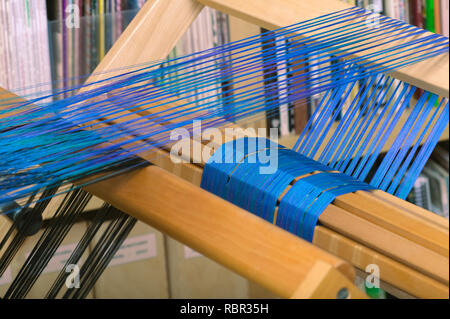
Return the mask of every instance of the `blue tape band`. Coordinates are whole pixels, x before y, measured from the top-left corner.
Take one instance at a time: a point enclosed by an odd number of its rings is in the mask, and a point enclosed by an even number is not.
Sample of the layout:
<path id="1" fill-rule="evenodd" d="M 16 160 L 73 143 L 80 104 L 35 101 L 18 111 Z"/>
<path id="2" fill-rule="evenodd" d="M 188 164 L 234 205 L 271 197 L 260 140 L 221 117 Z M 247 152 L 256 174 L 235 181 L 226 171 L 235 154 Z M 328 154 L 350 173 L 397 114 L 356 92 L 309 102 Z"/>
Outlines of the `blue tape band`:
<path id="1" fill-rule="evenodd" d="M 320 215 L 329 204 L 338 196 L 360 190 L 367 190 L 375 188 L 369 185 L 343 173 L 333 172 L 331 168 L 296 152 L 264 138 L 251 138 L 245 137 L 224 144 L 218 149 L 214 153 L 205 165 L 201 183 L 201 187 L 266 220 L 308 241 L 312 241 L 315 227 Z"/>

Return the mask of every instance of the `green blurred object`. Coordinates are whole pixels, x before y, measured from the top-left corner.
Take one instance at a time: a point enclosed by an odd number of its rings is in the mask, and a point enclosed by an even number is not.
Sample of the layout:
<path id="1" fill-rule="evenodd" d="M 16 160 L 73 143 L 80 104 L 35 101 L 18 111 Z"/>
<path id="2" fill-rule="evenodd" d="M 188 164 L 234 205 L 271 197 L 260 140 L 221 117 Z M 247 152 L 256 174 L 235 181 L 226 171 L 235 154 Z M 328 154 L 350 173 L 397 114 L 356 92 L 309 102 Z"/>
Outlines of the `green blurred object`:
<path id="1" fill-rule="evenodd" d="M 428 31 L 435 32 L 434 11 L 434 0 L 426 0 L 425 3 L 425 14 L 424 12 L 425 24 L 424 22 L 425 27 Z"/>
<path id="2" fill-rule="evenodd" d="M 375 288 L 377 287 L 370 288 L 366 286 L 365 285 L 365 290 L 367 295 L 371 298 L 374 299 L 386 299 L 386 295 L 385 291 L 380 288 Z"/>

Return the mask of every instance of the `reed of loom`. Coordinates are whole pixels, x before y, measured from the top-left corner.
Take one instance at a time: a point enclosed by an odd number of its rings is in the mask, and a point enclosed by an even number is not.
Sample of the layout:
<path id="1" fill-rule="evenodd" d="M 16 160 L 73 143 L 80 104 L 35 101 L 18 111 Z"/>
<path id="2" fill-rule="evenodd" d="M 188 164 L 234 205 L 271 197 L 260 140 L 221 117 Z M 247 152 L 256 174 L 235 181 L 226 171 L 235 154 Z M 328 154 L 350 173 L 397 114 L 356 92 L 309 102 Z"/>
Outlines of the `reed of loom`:
<path id="1" fill-rule="evenodd" d="M 341 287 L 350 287 L 352 297 L 362 296 L 350 283 L 355 276 L 349 263 L 362 272 L 368 264 L 376 264 L 381 268 L 380 277 L 386 287 L 400 294 L 426 298 L 449 298 L 448 283 L 448 220 L 381 191 L 360 192 L 339 196 L 319 217 L 320 225 L 315 228 L 313 243 L 322 249 L 316 249 L 300 239 L 199 188 L 204 162 L 195 165 L 187 163 L 175 164 L 169 159 L 169 147 L 139 155 L 155 165 L 87 186 L 86 190 L 125 212 L 158 229 L 238 273 L 258 283 L 282 297 L 335 297 Z M 274 0 L 169 0 L 165 1 L 148 1 L 93 73 L 165 58 L 201 10 L 206 5 L 269 29 L 277 28 L 346 8 L 346 4 L 333 0 L 314 1 Z M 404 68 L 391 74 L 396 78 L 448 98 L 448 53 Z M 87 82 L 101 79 L 101 75 L 93 76 Z M 191 143 L 201 143 L 192 139 Z"/>

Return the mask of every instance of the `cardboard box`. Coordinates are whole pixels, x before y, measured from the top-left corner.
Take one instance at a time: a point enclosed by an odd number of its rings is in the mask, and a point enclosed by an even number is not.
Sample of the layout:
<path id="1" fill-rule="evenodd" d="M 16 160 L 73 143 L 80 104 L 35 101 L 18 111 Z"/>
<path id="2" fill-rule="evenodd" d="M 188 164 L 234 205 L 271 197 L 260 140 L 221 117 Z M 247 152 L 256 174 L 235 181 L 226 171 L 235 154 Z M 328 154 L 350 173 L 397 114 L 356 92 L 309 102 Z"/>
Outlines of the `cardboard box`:
<path id="1" fill-rule="evenodd" d="M 171 298 L 248 298 L 248 287 L 247 280 L 210 259 L 194 251 L 188 247 L 171 238 L 166 235 L 166 252 L 168 256 L 168 265 L 170 289 Z"/>
<path id="2" fill-rule="evenodd" d="M 133 229 L 97 282 L 95 286 L 95 298 L 99 299 L 106 298 L 168 298 L 168 290 L 166 264 L 163 237 L 161 233 L 149 226 L 141 222 L 137 222 Z M 94 240 L 91 247 L 95 244 Z"/>

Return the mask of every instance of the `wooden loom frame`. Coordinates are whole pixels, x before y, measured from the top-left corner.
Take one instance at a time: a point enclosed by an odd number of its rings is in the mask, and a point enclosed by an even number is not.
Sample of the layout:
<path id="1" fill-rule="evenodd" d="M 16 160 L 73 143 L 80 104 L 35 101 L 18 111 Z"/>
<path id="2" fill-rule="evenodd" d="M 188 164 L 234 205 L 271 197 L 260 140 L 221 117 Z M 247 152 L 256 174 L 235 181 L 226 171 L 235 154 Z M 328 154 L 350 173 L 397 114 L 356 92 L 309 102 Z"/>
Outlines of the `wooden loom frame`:
<path id="1" fill-rule="evenodd" d="M 313 244 L 337 256 L 337 258 L 215 196 L 197 187 L 201 180 L 202 164 L 173 164 L 168 157 L 168 149 L 139 155 L 161 167 L 152 166 L 87 186 L 86 190 L 125 212 L 183 242 L 198 251 L 283 297 L 335 297 L 339 288 L 347 287 L 354 298 L 364 296 L 350 283 L 354 275 L 350 264 L 363 271 L 366 265 L 373 263 L 380 265 L 382 280 L 400 290 L 419 297 L 448 298 L 448 221 L 420 208 L 380 191 L 362 192 L 340 196 L 320 216 L 321 226 L 316 226 Z M 314 1 L 272 0 L 248 0 L 244 2 L 236 0 L 177 0 L 153 1 L 149 0 L 102 61 L 88 81 L 100 80 L 100 72 L 165 58 L 178 40 L 205 5 L 272 29 L 346 8 L 346 4 L 333 0 Z M 448 98 L 448 54 L 393 72 L 395 77 Z M 432 71 L 424 75 L 417 71 L 425 68 Z M 161 183 L 165 188 L 159 187 L 154 181 Z"/>

